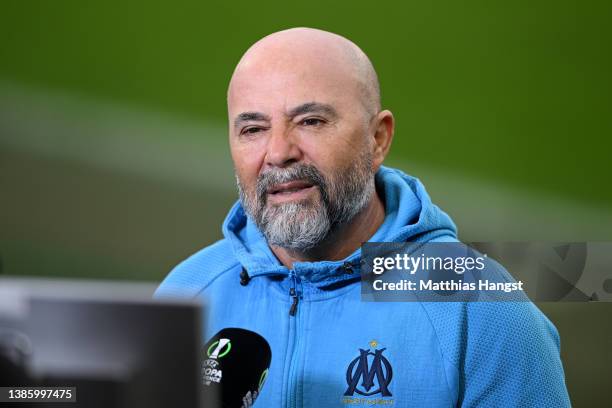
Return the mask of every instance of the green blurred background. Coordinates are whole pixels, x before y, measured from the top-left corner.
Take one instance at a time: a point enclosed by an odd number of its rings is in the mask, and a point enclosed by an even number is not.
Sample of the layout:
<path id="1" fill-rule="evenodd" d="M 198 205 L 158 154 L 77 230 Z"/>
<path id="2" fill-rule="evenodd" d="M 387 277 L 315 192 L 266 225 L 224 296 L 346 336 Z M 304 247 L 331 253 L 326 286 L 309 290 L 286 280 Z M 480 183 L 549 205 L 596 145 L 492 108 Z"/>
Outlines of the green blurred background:
<path id="1" fill-rule="evenodd" d="M 0 260 L 3 274 L 160 281 L 177 262 L 220 237 L 220 224 L 236 195 L 226 138 L 225 89 L 235 64 L 251 43 L 271 32 L 294 26 L 310 26 L 337 32 L 358 43 L 371 58 L 381 79 L 384 106 L 392 110 L 397 118 L 396 136 L 389 163 L 421 178 L 438 204 L 456 219 L 462 239 L 469 241 L 505 240 L 612 241 L 611 141 L 612 119 L 611 3 L 606 1 L 423 1 L 381 2 L 334 1 L 286 2 L 230 2 L 176 1 L 123 2 L 3 1 L 0 13 Z M 608 405 L 612 373 L 611 304 L 541 304 L 561 332 L 564 361 L 572 400 L 576 406 Z"/>

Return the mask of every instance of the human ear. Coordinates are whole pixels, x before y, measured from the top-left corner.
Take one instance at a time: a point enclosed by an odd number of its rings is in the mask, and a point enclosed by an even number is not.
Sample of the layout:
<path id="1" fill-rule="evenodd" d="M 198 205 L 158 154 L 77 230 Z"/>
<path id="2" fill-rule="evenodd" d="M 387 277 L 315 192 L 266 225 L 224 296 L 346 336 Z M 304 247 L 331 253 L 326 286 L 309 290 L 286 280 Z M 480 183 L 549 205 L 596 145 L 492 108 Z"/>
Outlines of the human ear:
<path id="1" fill-rule="evenodd" d="M 382 164 L 389 151 L 394 133 L 394 123 L 395 125 L 393 114 L 388 110 L 384 110 L 376 115 L 373 125 L 374 127 L 374 132 L 373 136 L 374 140 L 374 151 L 372 163 L 374 171 L 377 171 Z"/>

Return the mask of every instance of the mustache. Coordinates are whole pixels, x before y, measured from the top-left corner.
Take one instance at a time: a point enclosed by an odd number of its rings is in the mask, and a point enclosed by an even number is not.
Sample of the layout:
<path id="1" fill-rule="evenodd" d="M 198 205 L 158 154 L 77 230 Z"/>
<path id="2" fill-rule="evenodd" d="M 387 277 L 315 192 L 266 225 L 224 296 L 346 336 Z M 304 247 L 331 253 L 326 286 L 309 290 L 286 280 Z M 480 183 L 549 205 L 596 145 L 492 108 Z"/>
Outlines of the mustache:
<path id="1" fill-rule="evenodd" d="M 326 204 L 329 199 L 327 182 L 321 173 L 314 166 L 305 164 L 297 164 L 287 168 L 275 170 L 269 170 L 258 177 L 256 191 L 257 196 L 262 206 L 266 205 L 267 197 L 267 191 L 272 187 L 278 184 L 287 183 L 293 181 L 305 181 L 319 188 L 323 200 Z"/>

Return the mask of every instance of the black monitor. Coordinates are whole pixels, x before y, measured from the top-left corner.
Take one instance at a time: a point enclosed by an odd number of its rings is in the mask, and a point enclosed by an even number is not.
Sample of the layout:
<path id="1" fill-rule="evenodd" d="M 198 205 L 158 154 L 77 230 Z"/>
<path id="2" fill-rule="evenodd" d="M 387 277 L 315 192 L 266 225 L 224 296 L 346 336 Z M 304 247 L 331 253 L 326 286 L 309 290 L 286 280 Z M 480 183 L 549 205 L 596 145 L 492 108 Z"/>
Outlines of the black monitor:
<path id="1" fill-rule="evenodd" d="M 55 387 L 74 388 L 76 402 L 49 403 L 54 407 L 122 408 L 193 407 L 215 407 L 214 396 L 201 394 L 200 373 L 200 350 L 202 342 L 202 306 L 196 302 L 171 300 L 155 300 L 151 297 L 155 285 L 77 281 L 53 281 L 0 279 L 0 387 Z M 14 406 L 25 407 L 24 402 Z M 31 406 L 42 406 L 37 402 Z"/>

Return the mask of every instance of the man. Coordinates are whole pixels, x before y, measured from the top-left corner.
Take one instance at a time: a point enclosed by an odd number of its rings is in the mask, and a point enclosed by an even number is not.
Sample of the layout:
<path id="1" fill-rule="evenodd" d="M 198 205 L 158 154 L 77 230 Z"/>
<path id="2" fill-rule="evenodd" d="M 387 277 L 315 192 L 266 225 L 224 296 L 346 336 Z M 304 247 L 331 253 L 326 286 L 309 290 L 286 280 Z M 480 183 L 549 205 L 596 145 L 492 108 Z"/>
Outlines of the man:
<path id="1" fill-rule="evenodd" d="M 267 382 L 255 404 L 261 407 L 341 407 L 347 405 L 393 404 L 400 407 L 498 406 L 569 406 L 556 329 L 532 303 L 374 303 L 360 301 L 360 246 L 362 242 L 457 242 L 456 229 L 451 219 L 431 202 L 422 184 L 416 179 L 382 165 L 390 147 L 394 129 L 393 113 L 381 109 L 378 78 L 368 58 L 355 44 L 338 35 L 314 29 L 298 28 L 275 33 L 260 40 L 245 53 L 235 70 L 228 89 L 229 138 L 240 198 L 223 223 L 224 239 L 196 253 L 173 270 L 157 291 L 160 296 L 204 296 L 210 306 L 206 330 L 209 336 L 228 326 L 256 331 L 269 341 L 273 355 Z"/>

